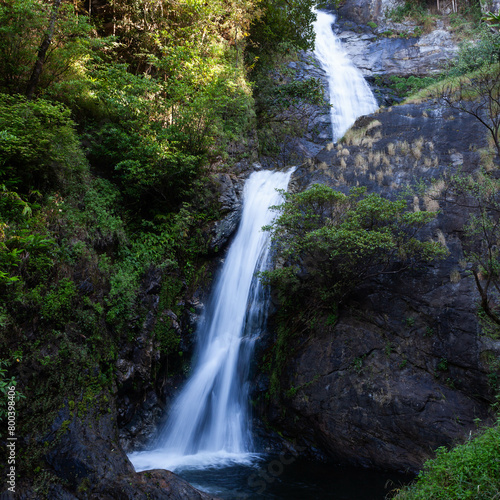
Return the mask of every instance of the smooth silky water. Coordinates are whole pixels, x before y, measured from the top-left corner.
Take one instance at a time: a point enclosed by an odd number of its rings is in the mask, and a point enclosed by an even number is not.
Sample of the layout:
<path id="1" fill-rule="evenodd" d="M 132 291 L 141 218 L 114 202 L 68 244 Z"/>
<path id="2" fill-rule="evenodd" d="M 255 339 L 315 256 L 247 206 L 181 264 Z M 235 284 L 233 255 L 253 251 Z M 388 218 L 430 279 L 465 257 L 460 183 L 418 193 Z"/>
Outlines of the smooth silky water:
<path id="1" fill-rule="evenodd" d="M 250 421 L 248 372 L 255 343 L 265 328 L 269 292 L 256 277 L 256 273 L 265 270 L 269 263 L 269 234 L 260 229 L 272 221 L 276 213 L 268 208 L 283 200 L 277 190 L 287 188 L 292 171 L 284 172 L 262 171 L 253 173 L 245 183 L 242 218 L 237 234 L 230 247 L 211 296 L 197 329 L 198 342 L 191 376 L 175 401 L 158 439 L 149 450 L 132 453 L 129 457 L 137 471 L 161 468 L 174 471 L 198 488 L 224 499 L 321 499 L 372 500 L 383 499 L 389 490 L 409 480 L 408 476 L 335 466 L 286 455 L 276 456 L 260 453 L 253 443 Z M 373 112 L 377 107 L 376 101 L 361 74 L 346 57 L 331 27 L 335 20 L 333 15 L 318 11 L 316 25 L 316 56 L 329 76 L 330 98 L 332 105 L 332 127 L 334 140 L 338 140 L 359 116 Z"/>
<path id="2" fill-rule="evenodd" d="M 271 223 L 276 213 L 269 208 L 282 202 L 282 196 L 277 190 L 286 190 L 293 170 L 286 172 L 259 171 L 251 174 L 244 187 L 242 217 L 238 231 L 230 247 L 208 304 L 197 328 L 198 340 L 192 374 L 174 403 L 168 419 L 153 450 L 130 454 L 130 458 L 136 470 L 159 468 L 173 470 L 189 467 L 217 466 L 233 464 L 250 464 L 259 458 L 253 445 L 248 404 L 249 398 L 248 372 L 255 342 L 265 328 L 269 290 L 262 285 L 256 274 L 266 269 L 269 263 L 270 234 L 261 228 Z"/>
<path id="3" fill-rule="evenodd" d="M 351 62 L 342 47 L 341 42 L 335 35 L 331 27 L 335 23 L 336 17 L 332 14 L 321 11 L 316 11 L 317 18 L 314 24 L 314 29 L 316 36 L 315 55 L 328 78 L 331 109 L 331 118 L 333 139 L 336 143 L 354 123 L 358 117 L 373 113 L 379 106 L 370 88 L 359 69 Z"/>

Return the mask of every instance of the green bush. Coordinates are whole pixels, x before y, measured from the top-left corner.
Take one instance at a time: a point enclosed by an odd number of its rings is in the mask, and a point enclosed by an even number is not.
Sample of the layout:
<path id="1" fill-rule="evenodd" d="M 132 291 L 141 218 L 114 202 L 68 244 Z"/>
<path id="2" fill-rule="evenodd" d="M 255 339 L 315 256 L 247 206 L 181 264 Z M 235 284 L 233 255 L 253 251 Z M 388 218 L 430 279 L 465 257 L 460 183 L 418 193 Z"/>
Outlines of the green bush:
<path id="1" fill-rule="evenodd" d="M 450 76 L 459 76 L 494 64 L 500 61 L 500 32 L 496 31 L 492 32 L 489 28 L 483 27 L 476 36 L 474 41 L 465 41 L 460 44 L 458 59 L 452 63 L 449 73 Z"/>
<path id="2" fill-rule="evenodd" d="M 75 283 L 71 280 L 67 278 L 63 278 L 59 282 L 55 284 L 45 293 L 46 288 L 44 285 L 40 285 L 33 290 L 31 294 L 33 298 L 40 306 L 40 312 L 43 319 L 49 321 L 57 327 L 63 327 L 69 322 L 73 315 L 74 309 L 74 300 L 77 295 L 77 291 Z"/>
<path id="3" fill-rule="evenodd" d="M 69 181 L 84 170 L 86 162 L 77 137 L 74 124 L 70 117 L 70 111 L 62 106 L 44 100 L 28 101 L 20 96 L 9 96 L 0 94 L 0 182 L 17 188 L 25 194 L 34 188 L 39 190 L 66 189 Z"/>
<path id="4" fill-rule="evenodd" d="M 435 218 L 436 213 L 424 212 L 415 212 L 408 209 L 406 200 L 389 201 L 376 194 L 366 194 L 366 188 L 354 188 L 346 195 L 323 185 L 314 185 L 306 191 L 299 193 L 283 193 L 286 201 L 276 208 L 280 213 L 269 227 L 280 259 L 285 265 L 264 274 L 285 297 L 296 293 L 319 305 L 324 305 L 329 308 L 343 301 L 359 285 L 370 278 L 405 270 L 418 263 L 444 257 L 447 253 L 446 249 L 436 242 L 417 239 L 418 231 Z"/>
<path id="5" fill-rule="evenodd" d="M 480 435 L 450 450 L 443 447 L 437 450 L 435 459 L 427 461 L 414 484 L 402 490 L 395 498 L 399 500 L 461 500 L 465 499 L 490 500 L 500 497 L 500 420 L 496 425 L 483 431 Z"/>
<path id="6" fill-rule="evenodd" d="M 444 76 L 430 77 L 418 77 L 412 75 L 408 77 L 400 77 L 392 74 L 384 83 L 394 90 L 399 97 L 405 98 L 442 80 Z"/>

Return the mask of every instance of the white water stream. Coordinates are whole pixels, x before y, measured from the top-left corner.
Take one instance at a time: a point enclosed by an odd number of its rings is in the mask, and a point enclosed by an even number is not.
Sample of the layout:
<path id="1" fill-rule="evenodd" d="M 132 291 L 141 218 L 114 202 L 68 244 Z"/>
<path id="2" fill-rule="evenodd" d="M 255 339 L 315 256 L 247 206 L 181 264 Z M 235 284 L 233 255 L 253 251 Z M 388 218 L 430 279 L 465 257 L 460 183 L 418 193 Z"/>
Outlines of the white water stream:
<path id="1" fill-rule="evenodd" d="M 334 142 L 338 141 L 353 124 L 358 117 L 374 112 L 378 107 L 376 100 L 372 92 L 359 69 L 354 66 L 347 56 L 343 49 L 340 41 L 333 33 L 332 26 L 336 20 L 335 15 L 320 11 L 316 11 L 317 17 L 314 27 L 316 36 L 315 55 L 328 77 L 331 109 L 331 118 Z"/>
<path id="2" fill-rule="evenodd" d="M 268 293 L 255 276 L 256 272 L 265 270 L 269 260 L 269 233 L 261 230 L 262 226 L 270 224 L 275 214 L 269 207 L 281 203 L 282 197 L 275 189 L 287 189 L 292 171 L 284 172 L 261 171 L 253 173 L 246 182 L 244 188 L 242 217 L 237 235 L 231 245 L 209 302 L 197 329 L 198 339 L 196 359 L 190 378 L 175 401 L 155 450 L 133 453 L 129 457 L 137 471 L 159 468 L 172 470 L 183 468 L 249 463 L 257 456 L 252 451 L 248 404 L 248 371 L 254 343 L 265 325 Z"/>
<path id="3" fill-rule="evenodd" d="M 269 259 L 269 234 L 260 229 L 270 223 L 275 215 L 268 207 L 281 203 L 282 197 L 275 189 L 286 189 L 291 176 L 292 170 L 286 173 L 267 171 L 254 172 L 247 181 L 244 188 L 242 219 L 236 236 L 231 245 L 209 302 L 197 328 L 198 342 L 192 374 L 174 403 L 169 416 L 154 450 L 132 453 L 129 457 L 137 471 L 160 468 L 170 470 L 219 466 L 234 464 L 249 464 L 258 456 L 253 450 L 248 403 L 249 393 L 248 372 L 254 344 L 265 325 L 268 298 L 266 290 L 255 277 L 256 273 L 266 269 Z M 338 141 L 359 116 L 373 112 L 377 107 L 376 101 L 361 73 L 347 58 L 331 28 L 335 20 L 333 15 L 318 11 L 315 24 L 316 40 L 315 54 L 329 77 L 329 84 L 333 133 L 334 140 Z"/>

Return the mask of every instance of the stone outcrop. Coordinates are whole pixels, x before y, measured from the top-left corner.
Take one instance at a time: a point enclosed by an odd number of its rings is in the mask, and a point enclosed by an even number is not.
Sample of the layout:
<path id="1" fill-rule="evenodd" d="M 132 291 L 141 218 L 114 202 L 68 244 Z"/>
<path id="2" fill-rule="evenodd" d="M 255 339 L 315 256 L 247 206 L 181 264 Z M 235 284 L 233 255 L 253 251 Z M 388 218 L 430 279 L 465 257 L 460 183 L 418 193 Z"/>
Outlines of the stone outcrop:
<path id="1" fill-rule="evenodd" d="M 486 13 L 490 12 L 497 15 L 500 13 L 500 1 L 498 0 L 486 0 L 488 1 L 481 2 L 481 6 L 482 12 L 486 14 Z"/>
<path id="2" fill-rule="evenodd" d="M 404 1 L 400 0 L 347 0 L 339 7 L 339 13 L 343 19 L 344 18 L 358 24 L 366 24 L 369 22 L 379 23 L 385 20 L 387 12 L 392 10 L 399 6 L 404 5 Z"/>
<path id="3" fill-rule="evenodd" d="M 49 432 L 42 440 L 47 443 L 47 451 L 46 459 L 58 481 L 48 485 L 48 491 L 39 496 L 31 490 L 20 487 L 19 498 L 33 499 L 44 498 L 72 500 L 73 499 L 141 499 L 210 500 L 212 496 L 199 491 L 171 472 L 164 470 L 153 470 L 137 474 L 120 445 L 115 418 L 116 412 L 113 395 L 109 393 L 101 393 L 91 398 L 78 401 L 75 405 L 66 404 L 59 412 Z"/>
<path id="4" fill-rule="evenodd" d="M 390 11 L 405 4 L 400 0 L 347 0 L 339 7 L 334 30 L 342 42 L 344 48 L 352 61 L 363 73 L 367 77 L 377 75 L 396 75 L 400 76 L 419 75 L 428 75 L 442 71 L 444 66 L 457 55 L 458 46 L 442 20 L 436 20 L 433 26 L 425 32 L 413 21 L 394 22 L 389 15 Z"/>
<path id="5" fill-rule="evenodd" d="M 493 361 L 500 356 L 500 341 L 483 336 L 477 317 L 477 292 L 463 256 L 460 237 L 467 212 L 457 206 L 443 202 L 439 195 L 446 187 L 440 176 L 460 170 L 471 171 L 479 166 L 481 148 L 487 148 L 486 133 L 477 121 L 467 115 L 444 108 L 432 101 L 389 108 L 360 119 L 346 135 L 346 143 L 328 146 L 294 174 L 293 188 L 301 190 L 313 183 L 323 183 L 345 192 L 352 186 L 366 186 L 368 190 L 392 198 L 405 186 L 422 181 L 429 187 L 424 194 L 414 194 L 414 210 L 442 210 L 422 237 L 441 241 L 449 250 L 449 258 L 393 278 L 381 278 L 360 287 L 333 327 L 318 311 L 318 323 L 306 336 L 284 372 L 282 391 L 287 394 L 281 406 L 271 407 L 271 424 L 282 429 L 287 437 L 311 449 L 318 447 L 340 462 L 373 467 L 417 470 L 439 445 L 451 446 L 474 430 L 476 418 L 487 422 L 494 395 L 488 381 L 498 368 Z"/>
<path id="6" fill-rule="evenodd" d="M 241 183 L 234 180 L 228 173 L 224 174 L 218 174 L 213 178 L 216 184 L 219 197 L 220 208 L 223 218 L 215 224 L 212 230 L 212 235 L 210 245 L 210 250 L 215 252 L 223 248 L 236 229 L 240 219 L 242 206 L 241 201 Z"/>
<path id="7" fill-rule="evenodd" d="M 388 24 L 385 24 L 374 32 L 367 32 L 360 34 L 355 31 L 342 29 L 338 34 L 345 50 L 354 64 L 362 71 L 365 76 L 388 75 L 408 76 L 412 75 L 423 76 L 442 71 L 446 64 L 457 55 L 458 47 L 449 32 L 444 29 L 436 29 L 427 34 L 418 37 L 413 35 L 415 26 L 408 26 L 408 37 L 390 36 L 381 36 L 377 33 L 389 32 Z"/>

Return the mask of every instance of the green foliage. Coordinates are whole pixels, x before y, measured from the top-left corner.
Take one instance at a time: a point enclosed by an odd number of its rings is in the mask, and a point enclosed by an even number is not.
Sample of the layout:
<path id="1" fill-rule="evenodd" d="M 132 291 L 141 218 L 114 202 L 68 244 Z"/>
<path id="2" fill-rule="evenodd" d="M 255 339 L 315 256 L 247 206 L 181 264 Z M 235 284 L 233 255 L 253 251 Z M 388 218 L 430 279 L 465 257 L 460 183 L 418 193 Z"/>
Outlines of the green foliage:
<path id="1" fill-rule="evenodd" d="M 427 76 L 421 77 L 411 75 L 408 77 L 400 77 L 396 75 L 391 75 L 387 78 L 376 77 L 375 81 L 394 90 L 397 96 L 401 98 L 405 98 L 442 80 L 444 76 L 431 77 Z"/>
<path id="2" fill-rule="evenodd" d="M 288 1 L 278 0 L 263 0 L 260 5 L 263 12 L 261 16 L 253 20 L 250 30 L 251 49 L 248 55 L 253 59 L 257 56 L 259 64 L 269 64 L 269 57 L 275 56 L 277 52 L 284 51 L 308 50 L 314 48 L 314 32 L 312 24 L 315 19 L 315 15 L 312 10 L 316 3 L 314 0 L 292 0 Z"/>
<path id="3" fill-rule="evenodd" d="M 280 157 L 284 164 L 288 163 L 286 144 L 290 136 L 300 136 L 306 129 L 313 109 L 308 105 L 327 105 L 323 94 L 324 90 L 321 82 L 314 78 L 299 80 L 295 78 L 295 71 L 288 66 L 290 62 L 296 60 L 297 51 L 311 49 L 314 45 L 314 35 L 312 24 L 316 15 L 312 10 L 314 3 L 308 0 L 304 2 L 300 1 L 284 2 L 280 0 L 267 0 L 261 4 L 264 13 L 252 23 L 250 34 L 250 45 L 247 51 L 247 61 L 252 69 L 251 77 L 255 85 L 256 107 L 260 153 L 269 156 Z"/>
<path id="4" fill-rule="evenodd" d="M 448 369 L 448 360 L 445 358 L 441 358 L 438 363 L 436 368 L 440 371 L 447 371 Z"/>
<path id="5" fill-rule="evenodd" d="M 500 14 L 496 14 L 491 12 L 487 12 L 485 16 L 481 19 L 484 21 L 488 22 L 491 27 L 497 29 L 497 31 L 500 27 Z"/>
<path id="6" fill-rule="evenodd" d="M 416 2 L 408 2 L 408 1 L 403 4 L 396 7 L 385 14 L 387 18 L 395 22 L 401 22 L 407 19 L 410 19 L 423 26 L 425 31 L 427 31 L 432 27 L 433 21 L 428 11 L 426 3 Z"/>
<path id="7" fill-rule="evenodd" d="M 435 213 L 409 211 L 405 200 L 390 201 L 373 194 L 366 194 L 365 188 L 355 188 L 347 195 L 323 185 L 314 185 L 306 191 L 299 193 L 283 193 L 286 202 L 275 208 L 279 214 L 267 229 L 271 231 L 279 264 L 276 269 L 263 273 L 263 277 L 276 288 L 281 306 L 277 315 L 276 341 L 266 358 L 265 368 L 270 374 L 270 396 L 280 397 L 281 375 L 294 351 L 300 343 L 300 338 L 310 332 L 319 318 L 325 329 L 333 327 L 336 322 L 339 306 L 345 304 L 351 293 L 363 283 L 370 279 L 403 271 L 421 262 L 427 262 L 447 255 L 447 250 L 438 243 L 431 241 L 420 241 L 417 237 L 420 230 L 435 217 Z M 362 370 L 361 358 L 353 367 L 357 370 Z M 392 348 L 389 343 L 386 347 L 386 352 L 389 356 Z"/>
<path id="8" fill-rule="evenodd" d="M 77 295 L 77 290 L 74 282 L 68 278 L 64 278 L 48 290 L 42 283 L 34 289 L 31 294 L 31 298 L 40 309 L 41 318 L 52 323 L 57 327 L 62 327 L 71 319 L 74 308 L 74 300 Z"/>
<path id="9" fill-rule="evenodd" d="M 497 422 L 493 427 L 486 429 L 479 435 L 463 444 L 457 446 L 449 451 L 443 446 L 436 451 L 436 458 L 425 463 L 423 469 L 419 474 L 415 484 L 404 488 L 395 498 L 399 500 L 423 499 L 436 500 L 460 500 L 465 499 L 490 500 L 500 496 L 500 484 L 498 480 L 500 476 L 500 422 Z"/>
<path id="10" fill-rule="evenodd" d="M 493 32 L 485 27 L 482 27 L 478 32 L 473 41 L 465 41 L 460 44 L 458 59 L 452 63 L 449 72 L 449 76 L 457 76 L 464 75 L 479 69 L 485 66 L 489 66 L 500 61 L 500 31 Z"/>
<path id="11" fill-rule="evenodd" d="M 38 189 L 50 189 L 66 187 L 69 180 L 84 169 L 85 161 L 75 131 L 73 122 L 70 117 L 70 111 L 62 106 L 40 99 L 36 101 L 27 101 L 21 97 L 0 94 L 0 182 L 17 187 L 25 193 L 34 187 Z"/>
<path id="12" fill-rule="evenodd" d="M 67 233 L 77 234 L 81 232 L 81 236 L 98 248 L 104 248 L 127 241 L 125 224 L 120 214 L 120 210 L 123 204 L 121 195 L 116 185 L 103 178 L 88 179 L 83 186 L 83 193 L 79 189 L 71 195 L 66 203 L 60 203 L 64 214 Z M 81 243 L 76 242 L 77 246 L 71 249 L 77 252 Z M 93 230 L 93 226 L 98 227 L 97 231 Z M 74 205 L 79 206 L 76 210 Z"/>
<path id="13" fill-rule="evenodd" d="M 168 310 L 182 319 L 184 299 L 207 273 L 204 258 L 208 249 L 211 222 L 220 217 L 218 195 L 207 174 L 226 168 L 226 161 L 236 161 L 254 135 L 255 115 L 254 89 L 247 79 L 247 70 L 261 48 L 258 39 L 250 40 L 251 26 L 267 31 L 261 19 L 267 5 L 253 0 L 187 0 L 154 2 L 115 0 L 112 11 L 93 4 L 91 21 L 83 12 L 86 5 L 63 0 L 55 22 L 55 28 L 34 100 L 22 98 L 49 25 L 51 2 L 36 0 L 7 0 L 0 5 L 0 120 L 0 349 L 11 359 L 21 348 L 24 366 L 13 363 L 8 372 L 26 390 L 28 403 L 20 404 L 19 434 L 46 436 L 58 412 L 67 404 L 71 416 L 60 428 L 65 432 L 76 414 L 85 419 L 105 391 L 114 384 L 117 353 L 140 330 L 149 311 L 142 298 L 149 271 L 161 278 L 162 289 L 154 333 L 156 346 L 171 372 L 182 369 L 179 332 Z M 296 23 L 292 31 L 277 22 L 271 30 L 287 32 L 288 39 L 279 48 L 279 59 L 311 42 L 310 12 L 306 3 L 274 1 L 271 21 L 290 18 Z M 47 483 L 53 480 L 44 460 L 54 441 L 33 440 L 19 470 L 28 483 L 35 470 L 42 497 L 47 494 Z M 271 91 L 276 110 L 299 108 L 304 99 L 316 99 L 319 87 L 311 81 L 300 85 L 288 78 L 281 89 Z M 279 47 L 266 46 L 268 61 Z M 255 53 L 247 57 L 250 43 Z"/>
<path id="14" fill-rule="evenodd" d="M 48 28 L 51 4 L 40 0 L 8 0 L 0 3 L 0 89 L 12 94 L 25 92 L 27 83 L 33 70 L 44 31 Z M 61 5 L 52 42 L 44 63 L 44 70 L 39 86 L 44 89 L 65 78 L 69 78 L 78 72 L 77 64 L 88 52 L 88 45 L 87 41 L 90 31 L 90 27 L 85 16 L 77 15 L 74 4 L 68 2 Z"/>
<path id="15" fill-rule="evenodd" d="M 310 106 L 327 106 L 324 96 L 324 87 L 316 77 L 304 80 L 294 80 L 295 72 L 284 64 L 277 61 L 271 73 L 255 74 L 258 93 L 256 101 L 256 106 L 258 125 L 258 133 L 260 153 L 270 156 L 281 157 L 284 166 L 291 161 L 286 155 L 286 147 L 291 137 L 301 136 L 307 129 L 310 118 L 315 108 Z"/>
<path id="16" fill-rule="evenodd" d="M 277 286 L 282 296 L 296 293 L 315 300 L 320 304 L 337 304 L 343 301 L 355 288 L 368 279 L 388 273 L 400 272 L 422 262 L 444 257 L 448 252 L 440 244 L 432 241 L 421 241 L 417 238 L 419 230 L 435 217 L 434 213 L 408 211 L 406 200 L 389 201 L 375 194 L 367 195 L 364 188 L 355 188 L 347 195 L 322 185 L 315 185 L 301 193 L 284 193 L 285 203 L 276 208 L 280 213 L 269 228 L 277 249 L 279 259 L 284 262 L 283 267 L 265 273 L 268 279 Z"/>

